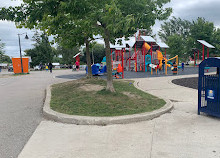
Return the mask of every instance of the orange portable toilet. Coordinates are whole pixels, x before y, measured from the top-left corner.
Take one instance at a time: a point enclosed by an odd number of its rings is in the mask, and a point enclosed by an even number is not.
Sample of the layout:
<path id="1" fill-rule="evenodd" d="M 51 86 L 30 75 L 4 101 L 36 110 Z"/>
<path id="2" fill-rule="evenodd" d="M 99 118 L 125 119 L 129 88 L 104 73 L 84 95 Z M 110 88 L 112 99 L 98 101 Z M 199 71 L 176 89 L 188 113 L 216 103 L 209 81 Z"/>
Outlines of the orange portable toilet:
<path id="1" fill-rule="evenodd" d="M 21 59 L 19 58 L 12 58 L 13 69 L 15 74 L 18 73 L 22 73 L 21 64 Z M 24 73 L 29 73 L 29 58 L 25 57 L 22 57 L 23 72 Z"/>

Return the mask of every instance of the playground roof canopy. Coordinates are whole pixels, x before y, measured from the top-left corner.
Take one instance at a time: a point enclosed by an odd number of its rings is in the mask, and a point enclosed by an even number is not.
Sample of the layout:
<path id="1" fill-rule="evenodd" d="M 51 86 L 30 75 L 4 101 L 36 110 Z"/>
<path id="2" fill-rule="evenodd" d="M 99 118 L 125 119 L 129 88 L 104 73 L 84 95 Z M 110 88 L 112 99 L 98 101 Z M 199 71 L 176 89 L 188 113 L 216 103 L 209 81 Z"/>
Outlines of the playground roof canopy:
<path id="1" fill-rule="evenodd" d="M 168 48 L 170 47 L 166 44 L 161 42 L 162 43 L 157 43 L 160 48 Z"/>
<path id="2" fill-rule="evenodd" d="M 139 36 L 146 42 L 157 42 L 150 36 Z"/>
<path id="3" fill-rule="evenodd" d="M 75 58 L 80 55 L 82 54 L 78 53 L 74 56 L 72 57 Z"/>
<path id="4" fill-rule="evenodd" d="M 118 49 L 119 50 L 123 48 L 126 48 L 126 43 L 124 39 L 119 39 L 117 40 L 116 40 L 115 44 L 111 44 L 110 42 L 110 48 L 113 49 Z M 122 40 L 120 45 L 118 42 L 118 40 Z"/>
<path id="5" fill-rule="evenodd" d="M 135 37 L 129 37 L 129 40 L 126 41 L 126 44 L 130 47 L 132 48 L 134 46 L 135 42 Z"/>
<path id="6" fill-rule="evenodd" d="M 198 42 L 209 48 L 216 48 L 214 46 L 203 40 L 197 40 Z"/>
<path id="7" fill-rule="evenodd" d="M 155 40 L 150 36 L 141 36 L 137 37 L 135 44 L 133 47 L 133 49 L 136 45 L 136 48 L 142 48 L 142 47 L 144 43 L 145 42 L 149 44 L 153 44 L 153 47 L 157 46 L 156 40 Z"/>

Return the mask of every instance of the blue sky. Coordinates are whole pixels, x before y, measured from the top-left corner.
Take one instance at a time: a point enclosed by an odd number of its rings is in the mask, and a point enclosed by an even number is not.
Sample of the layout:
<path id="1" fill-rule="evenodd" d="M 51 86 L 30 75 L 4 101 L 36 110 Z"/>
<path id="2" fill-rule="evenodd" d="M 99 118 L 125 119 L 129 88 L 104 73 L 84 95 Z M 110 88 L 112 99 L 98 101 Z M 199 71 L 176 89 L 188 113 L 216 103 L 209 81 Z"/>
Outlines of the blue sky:
<path id="1" fill-rule="evenodd" d="M 180 17 L 188 20 L 197 19 L 197 17 L 203 17 L 207 20 L 213 22 L 214 22 L 215 26 L 219 27 L 220 25 L 220 17 L 219 19 L 220 11 L 220 0 L 171 0 L 170 4 L 165 5 L 173 8 L 173 16 Z M 12 22 L 4 21 L 0 21 L 0 38 L 5 45 L 5 53 L 10 56 L 14 57 L 19 56 L 18 33 L 22 33 L 27 32 L 27 33 L 30 38 L 34 35 L 34 30 L 22 29 L 17 29 L 14 23 Z M 4 7 L 20 5 L 23 2 L 20 0 L 0 0 L 0 7 Z M 22 36 L 21 37 L 21 42 L 22 50 L 24 50 L 32 47 L 33 42 L 29 39 L 28 41 L 24 39 L 25 35 L 24 35 Z M 155 26 L 153 27 L 154 33 L 157 33 L 160 27 L 161 22 L 156 22 Z"/>

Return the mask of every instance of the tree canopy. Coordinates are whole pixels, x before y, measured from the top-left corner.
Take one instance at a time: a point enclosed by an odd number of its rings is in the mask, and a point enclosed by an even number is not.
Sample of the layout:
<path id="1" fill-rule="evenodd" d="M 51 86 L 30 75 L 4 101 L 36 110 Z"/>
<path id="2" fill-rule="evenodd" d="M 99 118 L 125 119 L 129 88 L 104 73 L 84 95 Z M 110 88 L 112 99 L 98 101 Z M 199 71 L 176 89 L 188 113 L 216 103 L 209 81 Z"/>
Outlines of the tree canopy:
<path id="1" fill-rule="evenodd" d="M 88 0 L 84 1 L 80 0 L 74 0 L 70 1 L 62 0 L 48 0 L 44 1 L 40 0 L 23 0 L 24 3 L 20 6 L 16 7 L 2 8 L 1 10 L 0 19 L 5 19 L 15 21 L 19 27 L 36 28 L 44 30 L 49 34 L 52 34 L 62 41 L 63 44 L 70 46 L 70 45 L 74 46 L 86 44 L 86 52 L 88 68 L 88 72 L 91 71 L 89 44 L 95 34 L 99 34 L 104 38 L 107 66 L 107 85 L 106 90 L 115 91 L 112 83 L 112 72 L 110 54 L 110 42 L 114 43 L 117 38 L 126 37 L 133 35 L 136 32 L 137 28 L 144 29 L 142 28 L 148 29 L 155 24 L 155 20 L 165 20 L 170 14 L 172 10 L 171 8 L 164 8 L 164 5 L 171 0 L 134 0 Z"/>
<path id="2" fill-rule="evenodd" d="M 45 33 L 39 34 L 37 31 L 33 37 L 34 42 L 35 40 L 34 48 L 32 49 L 25 50 L 26 54 L 26 56 L 30 56 L 32 60 L 31 65 L 33 66 L 41 64 L 47 64 L 54 61 L 53 60 L 53 59 L 55 55 L 55 51 L 53 47 L 51 47 L 51 45 L 48 39 L 48 37 Z"/>
<path id="3" fill-rule="evenodd" d="M 58 55 L 62 55 L 62 59 L 61 57 L 60 62 L 62 64 L 71 64 L 72 66 L 73 62 L 73 56 L 78 53 L 79 53 L 79 48 L 77 47 L 71 48 L 67 48 L 60 46 L 62 45 L 57 45 L 59 46 L 56 48 L 56 54 Z M 82 62 L 86 63 L 86 59 L 85 61 Z"/>
<path id="4" fill-rule="evenodd" d="M 90 45 L 91 56 L 92 62 L 93 64 L 93 60 L 94 58 L 94 63 L 101 63 L 101 60 L 102 62 L 104 55 L 105 57 L 105 48 L 103 44 L 99 44 L 95 42 Z M 81 61 L 86 62 L 86 57 L 85 55 L 81 57 Z M 86 54 L 85 49 L 83 49 L 83 53 Z"/>
<path id="5" fill-rule="evenodd" d="M 195 20 L 190 21 L 181 19 L 179 18 L 172 17 L 172 19 L 168 20 L 168 21 L 161 25 L 161 29 L 159 33 L 160 38 L 170 46 L 168 53 L 173 56 L 178 55 L 182 58 L 186 58 L 193 55 L 192 48 L 197 48 L 201 50 L 202 50 L 202 46 L 196 41 L 199 40 L 204 40 L 217 47 L 214 49 L 210 50 L 210 55 L 218 54 L 220 46 L 218 42 L 220 38 L 220 30 L 215 28 L 213 23 L 205 20 L 205 19 L 200 17 Z"/>
<path id="6" fill-rule="evenodd" d="M 170 20 L 164 22 L 161 26 L 161 28 L 159 32 L 158 33 L 159 37 L 160 35 L 161 40 L 165 42 L 166 41 L 167 41 L 170 36 L 175 35 L 181 36 L 183 39 L 187 39 L 187 37 L 188 37 L 190 33 L 190 29 L 192 25 L 192 23 L 190 21 L 181 19 L 182 18 L 177 18 L 173 16 Z"/>
<path id="7" fill-rule="evenodd" d="M 1 42 L 1 38 L 0 40 L 0 63 L 11 63 L 11 60 L 9 56 L 5 55 L 4 50 L 5 44 Z"/>

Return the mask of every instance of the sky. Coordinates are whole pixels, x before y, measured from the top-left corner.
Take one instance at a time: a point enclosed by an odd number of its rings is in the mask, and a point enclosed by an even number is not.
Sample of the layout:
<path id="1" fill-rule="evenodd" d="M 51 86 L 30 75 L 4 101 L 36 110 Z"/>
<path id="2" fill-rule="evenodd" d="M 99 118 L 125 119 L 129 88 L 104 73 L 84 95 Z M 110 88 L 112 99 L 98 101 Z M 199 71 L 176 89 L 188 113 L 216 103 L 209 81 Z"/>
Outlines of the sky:
<path id="1" fill-rule="evenodd" d="M 213 22 L 216 27 L 220 27 L 220 17 L 219 19 L 220 11 L 220 0 L 171 0 L 170 4 L 166 4 L 167 7 L 171 7 L 173 8 L 173 12 L 171 16 L 179 17 L 183 19 L 190 20 L 195 20 L 199 17 L 203 17 L 208 21 Z M 19 53 L 18 34 L 27 32 L 27 33 L 30 39 L 33 35 L 35 30 L 21 29 L 17 29 L 14 23 L 12 22 L 4 21 L 0 21 L 0 38 L 5 45 L 5 54 L 9 55 L 11 57 L 15 57 L 19 56 Z M 23 2 L 20 0 L 0 0 L 0 7 L 4 7 L 20 5 Z M 21 43 L 22 51 L 33 47 L 33 41 L 24 39 L 25 35 L 21 35 Z M 153 28 L 154 33 L 157 33 L 159 30 L 162 22 L 157 21 L 154 27 Z M 160 41 L 159 39 L 156 40 Z"/>

